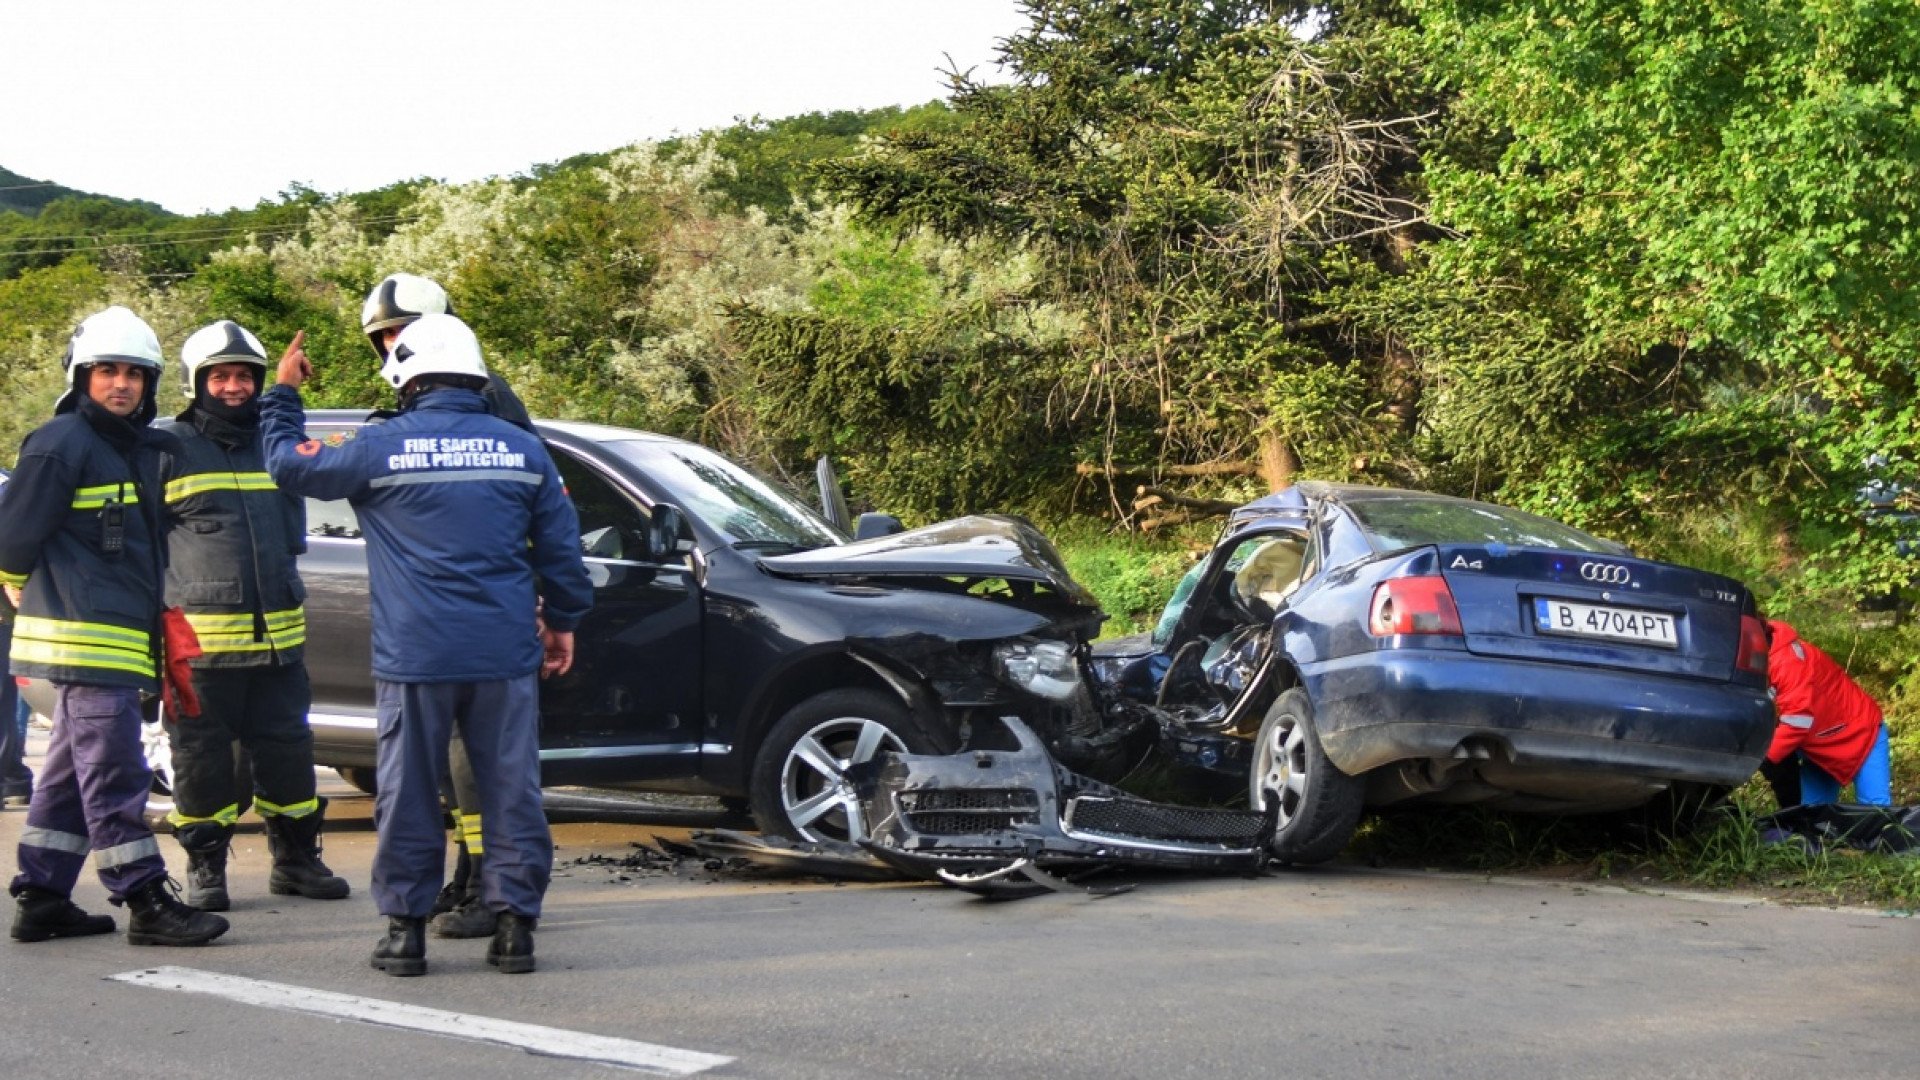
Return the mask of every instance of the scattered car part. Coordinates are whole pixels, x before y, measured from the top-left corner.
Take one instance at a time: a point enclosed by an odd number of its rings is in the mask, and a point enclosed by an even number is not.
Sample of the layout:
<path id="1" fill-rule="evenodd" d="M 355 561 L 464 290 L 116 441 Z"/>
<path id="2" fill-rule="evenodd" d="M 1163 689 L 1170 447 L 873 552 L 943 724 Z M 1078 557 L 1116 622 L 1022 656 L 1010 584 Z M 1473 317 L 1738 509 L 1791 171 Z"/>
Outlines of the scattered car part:
<path id="1" fill-rule="evenodd" d="M 718 860 L 730 866 L 737 860 L 753 868 L 789 876 L 815 876 L 843 880 L 866 881 L 899 881 L 903 876 L 899 871 L 856 845 L 837 841 L 798 843 L 777 836 L 764 836 L 730 830 L 713 830 L 690 833 L 686 845 L 705 859 Z"/>
<path id="2" fill-rule="evenodd" d="M 1039 738 L 1016 717 L 1000 722 L 1012 745 L 1006 749 L 975 749 L 949 755 L 896 754 L 855 775 L 867 803 L 872 836 L 862 846 L 887 863 L 919 879 L 940 881 L 986 894 L 1029 893 L 1041 888 L 1081 891 L 1057 875 L 1101 868 L 1127 867 L 1244 874 L 1262 867 L 1275 825 L 1276 808 L 1254 811 L 1176 806 L 1143 800 L 1058 765 Z"/>

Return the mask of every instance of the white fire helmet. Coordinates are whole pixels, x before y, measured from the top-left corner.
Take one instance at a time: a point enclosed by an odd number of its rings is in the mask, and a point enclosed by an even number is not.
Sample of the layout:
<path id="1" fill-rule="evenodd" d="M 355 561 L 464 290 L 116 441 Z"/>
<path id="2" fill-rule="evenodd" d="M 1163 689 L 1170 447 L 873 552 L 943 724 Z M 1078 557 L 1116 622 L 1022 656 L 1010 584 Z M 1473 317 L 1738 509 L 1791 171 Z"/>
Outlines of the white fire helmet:
<path id="1" fill-rule="evenodd" d="M 405 326 L 426 314 L 454 314 L 449 298 L 444 288 L 431 279 L 408 273 L 396 273 L 382 280 L 367 296 L 361 314 L 361 324 L 376 352 L 385 355 L 379 337 L 379 331 L 396 326 Z"/>
<path id="2" fill-rule="evenodd" d="M 381 369 L 381 378 L 398 391 L 414 379 L 424 375 L 458 375 L 487 379 L 488 373 L 476 336 L 462 321 L 452 315 L 428 314 L 420 317 L 407 326 L 396 340 Z"/>
<path id="3" fill-rule="evenodd" d="M 157 335 L 145 321 L 124 306 L 114 305 L 87 317 L 75 331 L 62 361 L 67 387 L 56 403 L 55 414 L 72 411 L 87 392 L 77 373 L 99 362 L 127 363 L 149 369 L 142 403 L 130 420 L 137 425 L 144 425 L 155 416 L 156 384 L 164 362 Z"/>
<path id="4" fill-rule="evenodd" d="M 223 363 L 247 363 L 260 369 L 256 376 L 256 383 L 264 384 L 269 362 L 264 348 L 257 337 L 240 325 L 230 320 L 220 320 L 195 332 L 187 338 L 181 350 L 187 392 L 191 395 L 198 392 L 198 376 L 203 369 Z"/>

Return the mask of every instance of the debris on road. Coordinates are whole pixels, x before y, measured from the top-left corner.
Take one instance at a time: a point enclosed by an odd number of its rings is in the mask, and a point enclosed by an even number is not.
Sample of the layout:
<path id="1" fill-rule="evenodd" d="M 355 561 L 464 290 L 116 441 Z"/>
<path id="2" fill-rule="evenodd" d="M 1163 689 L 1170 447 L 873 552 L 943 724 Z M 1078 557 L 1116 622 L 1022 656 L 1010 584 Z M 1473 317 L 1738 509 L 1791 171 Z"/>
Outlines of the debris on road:
<path id="1" fill-rule="evenodd" d="M 797 843 L 780 838 L 722 829 L 692 832 L 684 842 L 655 835 L 652 845 L 633 840 L 624 856 L 590 853 L 570 859 L 568 866 L 607 871 L 613 883 L 625 883 L 637 877 L 677 875 L 695 868 L 718 874 L 753 874 L 772 877 L 813 877 L 837 881 L 900 881 L 904 875 L 855 845 L 840 843 Z"/>

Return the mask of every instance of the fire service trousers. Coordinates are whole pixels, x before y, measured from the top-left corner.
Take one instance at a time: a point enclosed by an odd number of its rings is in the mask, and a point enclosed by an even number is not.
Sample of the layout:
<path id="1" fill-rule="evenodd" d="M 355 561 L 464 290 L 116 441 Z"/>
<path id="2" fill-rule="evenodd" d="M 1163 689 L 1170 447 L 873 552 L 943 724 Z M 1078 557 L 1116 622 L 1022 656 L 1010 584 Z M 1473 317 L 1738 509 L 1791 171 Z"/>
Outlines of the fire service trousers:
<path id="1" fill-rule="evenodd" d="M 377 680 L 378 754 L 375 811 L 378 845 L 371 877 L 374 898 L 382 915 L 426 917 L 443 882 L 445 846 L 440 801 L 440 779 L 446 773 L 450 732 L 461 732 L 480 797 L 484 848 L 482 899 L 491 910 L 538 918 L 552 868 L 551 837 L 541 805 L 538 747 L 538 681 L 532 676 L 484 682 L 401 683 Z"/>
<path id="2" fill-rule="evenodd" d="M 143 816 L 152 780 L 142 752 L 140 694 L 134 688 L 55 684 L 57 699 L 52 737 L 40 778 L 18 846 L 18 872 L 11 889 L 14 895 L 30 885 L 65 896 L 70 894 L 90 849 L 101 881 L 115 901 L 168 873 L 157 843 Z"/>
<path id="3" fill-rule="evenodd" d="M 297 664 L 195 670 L 193 679 L 202 707 L 199 717 L 177 718 L 172 726 L 175 810 L 168 818 L 177 828 L 206 822 L 229 827 L 251 804 L 263 816 L 305 817 L 318 809 L 311 730 L 307 718 L 311 697 L 305 665 Z M 250 782 L 236 775 L 234 743 L 246 749 L 251 769 Z"/>

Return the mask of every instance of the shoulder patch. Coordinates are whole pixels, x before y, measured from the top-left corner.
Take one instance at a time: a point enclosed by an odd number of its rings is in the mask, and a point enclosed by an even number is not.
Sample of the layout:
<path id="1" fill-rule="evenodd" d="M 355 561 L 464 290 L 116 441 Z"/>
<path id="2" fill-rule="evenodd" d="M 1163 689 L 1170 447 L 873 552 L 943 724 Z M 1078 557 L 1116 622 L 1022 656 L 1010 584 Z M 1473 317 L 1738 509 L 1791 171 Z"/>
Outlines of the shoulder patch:
<path id="1" fill-rule="evenodd" d="M 295 449 L 298 454 L 309 457 L 317 456 L 323 444 L 316 440 L 309 439 L 296 445 Z"/>
<path id="2" fill-rule="evenodd" d="M 352 430 L 329 433 L 323 440 L 325 445 L 337 448 L 352 440 L 357 433 Z"/>

